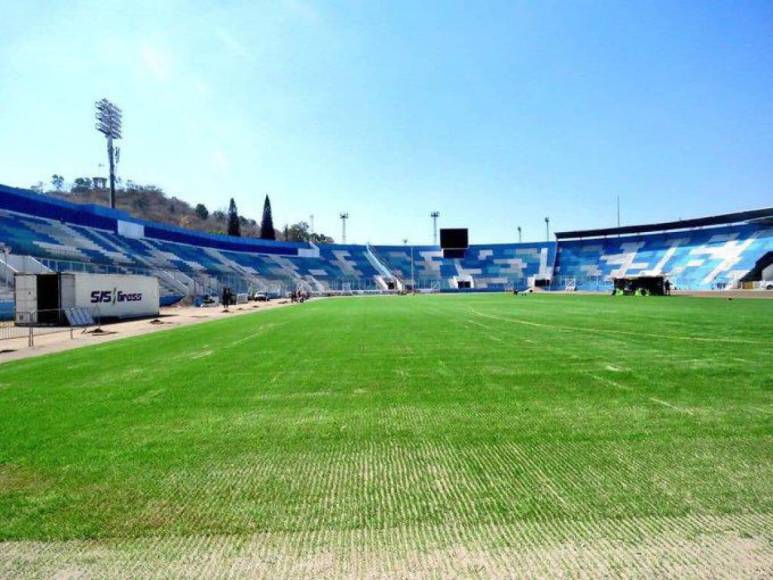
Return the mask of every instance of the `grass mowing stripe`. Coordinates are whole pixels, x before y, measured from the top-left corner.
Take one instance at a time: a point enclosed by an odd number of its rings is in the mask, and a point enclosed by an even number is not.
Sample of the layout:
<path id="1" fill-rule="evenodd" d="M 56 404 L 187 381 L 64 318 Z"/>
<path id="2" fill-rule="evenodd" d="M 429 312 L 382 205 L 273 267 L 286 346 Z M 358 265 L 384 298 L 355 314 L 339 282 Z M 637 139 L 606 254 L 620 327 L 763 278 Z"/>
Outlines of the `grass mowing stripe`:
<path id="1" fill-rule="evenodd" d="M 596 328 L 565 326 L 554 325 L 504 317 L 495 316 L 488 314 L 481 313 L 473 309 L 469 311 L 478 316 L 541 328 L 575 332 L 586 332 L 606 335 L 611 334 L 619 334 L 638 337 L 643 337 L 670 340 L 704 341 L 711 342 L 745 344 L 758 344 L 758 341 L 719 337 L 686 336 L 663 334 L 658 334 L 638 331 L 625 331 L 606 328 Z"/>
<path id="2" fill-rule="evenodd" d="M 354 534 L 393 539 L 407 555 L 419 545 L 434 550 L 465 537 L 474 546 L 491 543 L 490 527 L 513 530 L 521 543 L 531 534 L 559 537 L 563 530 L 590 530 L 618 520 L 644 534 L 641 522 L 688 522 L 762 514 L 760 533 L 769 538 L 773 496 L 773 432 L 768 409 L 773 408 L 773 302 L 556 296 L 477 295 L 396 297 L 315 301 L 296 308 L 264 312 L 3 365 L 0 380 L 0 539 L 21 542 L 161 538 L 173 539 L 197 553 L 209 546 L 207 537 L 292 537 L 299 554 L 307 542 L 333 543 L 344 551 Z M 399 556 L 380 563 L 388 569 Z"/>

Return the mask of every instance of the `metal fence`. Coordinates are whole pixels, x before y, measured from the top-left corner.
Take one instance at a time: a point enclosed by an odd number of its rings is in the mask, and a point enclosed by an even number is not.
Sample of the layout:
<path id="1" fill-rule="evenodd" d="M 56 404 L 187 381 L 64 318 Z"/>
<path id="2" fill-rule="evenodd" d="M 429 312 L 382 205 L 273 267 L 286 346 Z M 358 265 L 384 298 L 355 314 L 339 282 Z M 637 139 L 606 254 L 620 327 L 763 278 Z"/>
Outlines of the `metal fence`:
<path id="1" fill-rule="evenodd" d="M 29 311 L 16 311 L 14 320 L 0 321 L 0 341 L 19 339 L 26 339 L 28 346 L 34 346 L 36 337 L 60 333 L 69 333 L 72 339 L 76 331 L 80 332 L 92 326 L 97 328 L 101 323 L 101 318 L 98 307 L 87 309 L 93 321 L 93 325 L 73 326 L 69 323 L 64 309 L 53 309 Z"/>
<path id="2" fill-rule="evenodd" d="M 64 327 L 60 326 L 17 326 L 14 321 L 2 321 L 0 324 L 0 342 L 15 339 L 26 339 L 27 346 L 34 346 L 36 337 L 53 334 L 69 332 L 72 338 L 74 332 L 74 328 L 68 326 Z"/>

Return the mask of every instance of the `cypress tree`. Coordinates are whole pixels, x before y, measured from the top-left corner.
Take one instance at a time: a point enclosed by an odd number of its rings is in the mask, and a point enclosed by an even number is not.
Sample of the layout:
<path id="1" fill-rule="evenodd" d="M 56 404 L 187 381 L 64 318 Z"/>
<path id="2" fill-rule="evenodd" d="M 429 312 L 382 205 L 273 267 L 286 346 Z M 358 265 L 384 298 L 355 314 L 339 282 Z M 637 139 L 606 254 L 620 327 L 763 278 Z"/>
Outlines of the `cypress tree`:
<path id="1" fill-rule="evenodd" d="M 274 227 L 270 200 L 268 195 L 266 195 L 264 203 L 263 214 L 262 218 L 260 235 L 261 239 L 272 240 L 276 240 L 276 235 Z"/>
<path id="2" fill-rule="evenodd" d="M 241 236 L 240 229 L 240 222 L 237 207 L 233 198 L 231 197 L 228 211 L 228 215 L 227 230 L 228 235 L 240 237 Z"/>

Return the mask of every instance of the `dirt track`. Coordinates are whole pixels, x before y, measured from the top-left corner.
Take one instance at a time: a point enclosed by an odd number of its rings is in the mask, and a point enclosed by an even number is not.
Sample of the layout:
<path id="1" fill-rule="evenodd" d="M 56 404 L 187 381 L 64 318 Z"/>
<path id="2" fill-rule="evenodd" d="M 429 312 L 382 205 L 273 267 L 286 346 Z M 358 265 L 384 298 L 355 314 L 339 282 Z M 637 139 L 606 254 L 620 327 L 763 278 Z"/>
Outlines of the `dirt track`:
<path id="1" fill-rule="evenodd" d="M 672 296 L 692 297 L 722 299 L 773 299 L 773 291 L 755 290 L 735 290 L 713 291 L 704 291 L 674 290 Z M 577 295 L 609 295 L 609 292 L 602 292 L 584 291 L 581 290 L 577 291 L 552 291 L 547 294 Z"/>
<path id="2" fill-rule="evenodd" d="M 773 299 L 773 291 L 761 290 L 725 290 L 723 291 L 674 291 L 674 295 L 681 296 L 686 296 L 708 298 L 723 298 L 728 299 L 732 298 L 751 299 Z"/>
<path id="3" fill-rule="evenodd" d="M 86 333 L 81 329 L 74 329 L 72 339 L 67 328 L 55 333 L 35 335 L 33 347 L 29 347 L 27 336 L 0 341 L 0 349 L 7 351 L 0 353 L 0 363 L 57 352 L 134 336 L 171 329 L 181 326 L 200 323 L 233 316 L 267 310 L 290 305 L 290 300 L 275 300 L 277 301 L 244 304 L 231 307 L 227 313 L 221 306 L 202 308 L 187 306 L 175 306 L 161 309 L 161 315 L 156 319 L 143 319 L 102 325 L 103 333 L 94 333 L 91 327 Z"/>

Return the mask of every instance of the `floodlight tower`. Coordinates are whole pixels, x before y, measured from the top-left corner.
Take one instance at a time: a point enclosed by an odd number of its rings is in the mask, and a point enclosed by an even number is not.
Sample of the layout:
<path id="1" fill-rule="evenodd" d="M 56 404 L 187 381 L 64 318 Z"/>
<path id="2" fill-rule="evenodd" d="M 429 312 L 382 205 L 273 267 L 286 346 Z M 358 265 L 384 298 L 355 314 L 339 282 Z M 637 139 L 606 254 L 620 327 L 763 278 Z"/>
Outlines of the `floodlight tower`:
<path id="1" fill-rule="evenodd" d="M 522 228 L 521 226 L 517 226 L 518 240 L 519 243 L 523 242 L 522 241 Z"/>
<path id="2" fill-rule="evenodd" d="M 437 222 L 439 215 L 440 215 L 438 211 L 433 211 L 430 215 L 433 221 L 433 245 L 437 247 Z"/>
<path id="3" fill-rule="evenodd" d="M 546 225 L 546 241 L 550 242 L 550 227 L 549 229 L 550 218 L 545 216 L 544 220 Z"/>
<path id="4" fill-rule="evenodd" d="M 110 207 L 115 209 L 115 166 L 119 159 L 121 151 L 113 146 L 113 140 L 121 139 L 122 119 L 122 113 L 120 109 L 105 98 L 96 103 L 96 129 L 106 137 L 110 173 L 109 177 L 110 185 Z"/>
<path id="5" fill-rule="evenodd" d="M 345 244 L 346 242 L 346 222 L 349 218 L 349 213 L 347 212 L 342 212 L 339 216 L 342 222 L 342 243 Z"/>

